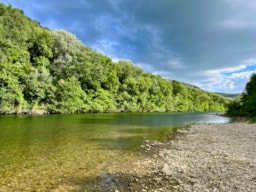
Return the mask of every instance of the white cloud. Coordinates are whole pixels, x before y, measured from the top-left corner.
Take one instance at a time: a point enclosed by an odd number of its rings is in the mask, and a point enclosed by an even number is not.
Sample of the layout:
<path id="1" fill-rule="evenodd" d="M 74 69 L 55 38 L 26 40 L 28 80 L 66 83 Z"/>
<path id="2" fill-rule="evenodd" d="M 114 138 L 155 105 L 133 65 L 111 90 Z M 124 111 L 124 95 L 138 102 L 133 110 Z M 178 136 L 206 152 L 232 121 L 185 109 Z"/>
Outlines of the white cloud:
<path id="1" fill-rule="evenodd" d="M 220 89 L 224 91 L 227 90 L 229 90 L 231 92 L 239 92 L 240 90 L 244 90 L 246 84 L 249 80 L 253 72 L 256 72 L 256 71 L 249 71 L 251 72 L 247 72 L 235 73 L 229 76 L 223 76 L 223 80 L 221 85 L 220 83 Z"/>
<path id="2" fill-rule="evenodd" d="M 233 19 L 228 19 L 230 20 L 225 20 L 220 23 L 220 26 L 225 28 L 227 29 L 238 30 L 251 29 L 256 28 L 256 21 L 254 20 L 249 20 Z"/>
<path id="3" fill-rule="evenodd" d="M 204 89 L 217 92 L 231 92 L 235 93 L 243 91 L 247 82 L 248 82 L 250 78 L 253 73 L 256 73 L 256 70 L 248 70 L 246 69 L 250 69 L 251 66 L 255 66 L 256 64 L 256 59 L 252 58 L 244 61 L 240 65 L 232 67 L 220 69 L 218 70 L 209 70 L 206 72 L 206 76 L 205 80 L 200 82 L 199 86 L 200 86 Z"/>
<path id="4" fill-rule="evenodd" d="M 186 67 L 182 62 L 181 58 L 173 58 L 171 59 L 167 62 L 167 66 L 171 69 L 185 69 Z"/>
<path id="5" fill-rule="evenodd" d="M 223 67 L 218 69 L 210 70 L 206 71 L 206 73 L 211 74 L 230 73 L 230 74 L 235 73 L 238 71 L 242 71 L 247 68 L 251 66 L 255 66 L 256 64 L 256 58 L 248 58 L 250 59 L 246 59 L 240 62 L 240 64 L 233 66 Z"/>
<path id="6" fill-rule="evenodd" d="M 118 42 L 117 42 L 105 39 L 99 39 L 101 40 L 97 40 L 95 44 L 91 45 L 92 47 L 93 48 L 99 52 L 100 52 L 103 54 L 112 56 L 115 51 L 117 46 L 118 48 L 119 44 Z"/>

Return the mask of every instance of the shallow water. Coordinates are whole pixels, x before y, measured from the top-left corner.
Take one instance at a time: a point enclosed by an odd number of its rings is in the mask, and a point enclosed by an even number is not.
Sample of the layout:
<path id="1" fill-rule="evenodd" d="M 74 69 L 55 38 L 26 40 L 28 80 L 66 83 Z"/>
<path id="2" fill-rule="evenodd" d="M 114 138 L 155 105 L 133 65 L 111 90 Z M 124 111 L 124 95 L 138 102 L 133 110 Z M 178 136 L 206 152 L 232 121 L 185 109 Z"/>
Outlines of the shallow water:
<path id="1" fill-rule="evenodd" d="M 102 173 L 109 171 L 117 171 L 121 168 L 128 169 L 130 162 L 135 161 L 139 156 L 140 149 L 139 147 L 144 139 L 161 140 L 165 138 L 166 133 L 170 131 L 175 127 L 193 123 L 227 123 L 230 119 L 211 113 L 120 113 L 116 114 L 96 114 L 62 115 L 34 116 L 0 116 L 0 191 L 52 191 L 53 189 L 61 191 L 60 186 L 64 187 L 66 191 L 71 190 L 76 190 L 76 186 L 81 186 L 84 180 L 92 178 Z"/>

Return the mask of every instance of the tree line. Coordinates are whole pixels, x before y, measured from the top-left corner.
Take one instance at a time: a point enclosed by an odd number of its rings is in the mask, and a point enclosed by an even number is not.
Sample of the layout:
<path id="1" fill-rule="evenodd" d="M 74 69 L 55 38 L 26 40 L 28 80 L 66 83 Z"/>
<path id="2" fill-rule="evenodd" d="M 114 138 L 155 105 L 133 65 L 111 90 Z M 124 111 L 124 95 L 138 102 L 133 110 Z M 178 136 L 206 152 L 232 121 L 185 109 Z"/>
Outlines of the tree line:
<path id="1" fill-rule="evenodd" d="M 159 76 L 146 73 L 139 67 L 128 61 L 124 60 L 117 62 L 113 62 L 111 58 L 100 53 L 83 44 L 76 36 L 64 30 L 50 30 L 42 26 L 37 22 L 25 16 L 21 10 L 13 8 L 9 5 L 0 4 L 0 114 L 24 113 L 28 113 L 35 110 L 39 110 L 51 113 L 75 113 L 98 112 L 150 112 L 219 111 L 225 111 L 228 101 L 222 96 L 204 91 L 198 88 L 173 80 L 164 79 Z"/>
<path id="2" fill-rule="evenodd" d="M 253 73 L 248 83 L 246 84 L 245 89 L 240 98 L 237 99 L 232 102 L 228 105 L 227 115 L 231 116 L 235 116 L 246 117 L 252 119 L 254 120 L 252 121 L 256 121 L 256 73 Z"/>

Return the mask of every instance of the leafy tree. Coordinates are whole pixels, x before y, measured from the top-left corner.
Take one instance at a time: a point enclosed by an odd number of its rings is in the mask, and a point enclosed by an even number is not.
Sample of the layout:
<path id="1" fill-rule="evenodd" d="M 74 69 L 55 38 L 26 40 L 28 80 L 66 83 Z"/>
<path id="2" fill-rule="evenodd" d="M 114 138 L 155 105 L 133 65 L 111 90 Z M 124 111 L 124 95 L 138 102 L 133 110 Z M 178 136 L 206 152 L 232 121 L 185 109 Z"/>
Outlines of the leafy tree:
<path id="1" fill-rule="evenodd" d="M 24 81 L 24 87 L 23 94 L 25 98 L 30 105 L 30 108 L 35 108 L 39 105 L 42 108 L 47 108 L 50 103 L 54 100 L 54 93 L 56 89 L 57 88 L 52 85 L 52 76 L 51 78 L 49 71 L 44 67 L 40 67 L 42 68 L 32 68 L 32 72 L 27 75 L 25 80 Z"/>
<path id="2" fill-rule="evenodd" d="M 67 76 L 71 77 L 73 74 L 69 72 L 72 70 L 72 64 L 76 63 L 78 59 L 77 56 L 82 46 L 82 44 L 76 37 L 76 36 L 64 30 L 54 30 L 52 31 L 53 43 L 53 51 L 52 49 L 53 55 L 51 62 L 50 69 L 52 74 L 57 78 L 64 78 Z"/>
<path id="3" fill-rule="evenodd" d="M 5 74 L 1 71 L 0 76 L 0 113 L 19 113 L 23 110 L 21 109 L 26 106 L 26 102 L 23 96 L 22 92 L 22 88 L 18 83 L 18 79 L 14 77 L 11 78 Z"/>
<path id="4" fill-rule="evenodd" d="M 242 96 L 243 109 L 245 112 L 247 116 L 256 116 L 256 75 L 255 73 L 251 76 L 250 80 L 247 84 L 245 88 L 245 91 L 243 95 Z"/>
<path id="5" fill-rule="evenodd" d="M 241 97 L 241 99 L 235 100 L 228 105 L 228 109 L 227 114 L 231 116 L 246 116 L 250 118 L 256 117 L 256 75 L 254 72 L 251 77 L 249 81 L 246 85 L 245 89 Z"/>
<path id="6" fill-rule="evenodd" d="M 108 91 L 103 89 L 98 89 L 94 94 L 90 107 L 90 111 L 93 112 L 112 112 L 117 110 L 116 106 L 115 99 L 112 94 Z"/>
<path id="7" fill-rule="evenodd" d="M 37 60 L 45 60 L 46 63 L 50 63 L 47 60 L 51 59 L 53 56 L 53 51 L 52 53 L 53 45 L 53 39 L 52 35 L 49 30 L 44 29 L 37 27 L 33 29 L 32 30 L 32 35 L 30 39 L 29 40 L 28 50 L 29 50 L 32 63 L 38 64 Z"/>
<path id="8" fill-rule="evenodd" d="M 56 93 L 56 104 L 51 106 L 51 110 L 54 112 L 63 113 L 72 113 L 83 112 L 87 111 L 87 103 L 86 98 L 87 100 L 87 96 L 83 91 L 79 82 L 75 77 L 71 77 L 66 80 L 60 79 L 62 80 L 59 80 L 56 86 L 57 89 L 55 95 Z"/>

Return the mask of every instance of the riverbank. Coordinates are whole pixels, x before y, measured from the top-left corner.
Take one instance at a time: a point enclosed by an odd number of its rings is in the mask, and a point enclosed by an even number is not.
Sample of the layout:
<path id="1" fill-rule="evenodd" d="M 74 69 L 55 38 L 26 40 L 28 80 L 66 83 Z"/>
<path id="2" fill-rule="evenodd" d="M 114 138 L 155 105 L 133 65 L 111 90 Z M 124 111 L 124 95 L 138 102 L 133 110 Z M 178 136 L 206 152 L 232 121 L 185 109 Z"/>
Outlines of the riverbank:
<path id="1" fill-rule="evenodd" d="M 97 191 L 104 191 L 104 188 L 112 186 L 109 191 L 121 192 L 124 191 L 137 191 L 162 192 L 172 191 L 176 192 L 193 191 L 247 191 L 256 191 L 256 125 L 245 122 L 238 123 L 222 124 L 209 124 L 193 125 L 187 128 L 180 129 L 175 135 L 171 134 L 166 142 L 158 142 L 146 141 L 142 146 L 144 158 L 132 164 L 134 165 L 127 170 L 119 173 L 111 173 L 100 177 L 93 181 L 93 185 L 97 187 Z M 109 183 L 103 182 L 105 186 L 98 182 L 109 180 Z M 87 183 L 89 187 L 92 183 Z"/>

